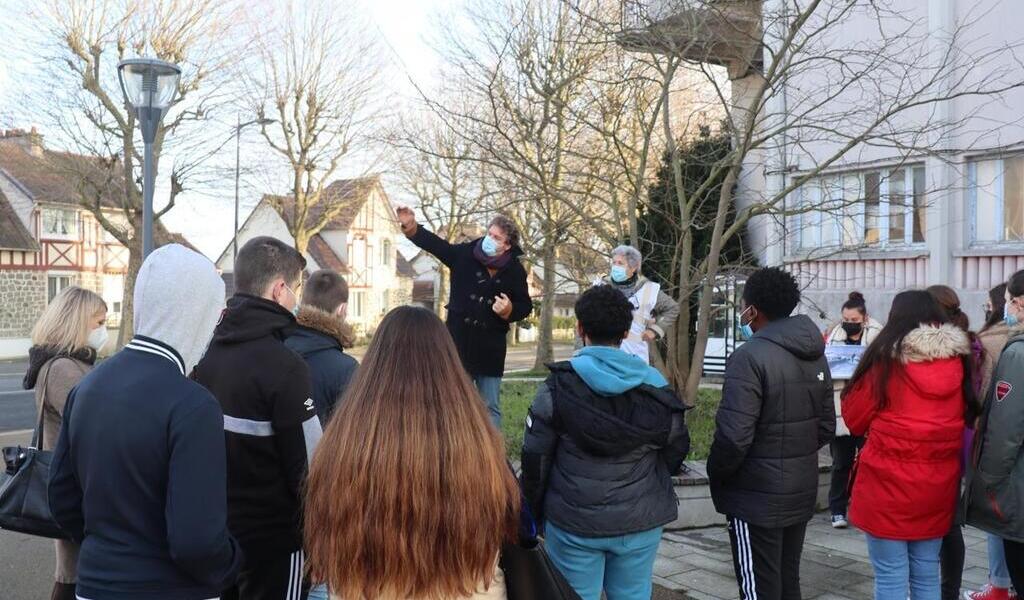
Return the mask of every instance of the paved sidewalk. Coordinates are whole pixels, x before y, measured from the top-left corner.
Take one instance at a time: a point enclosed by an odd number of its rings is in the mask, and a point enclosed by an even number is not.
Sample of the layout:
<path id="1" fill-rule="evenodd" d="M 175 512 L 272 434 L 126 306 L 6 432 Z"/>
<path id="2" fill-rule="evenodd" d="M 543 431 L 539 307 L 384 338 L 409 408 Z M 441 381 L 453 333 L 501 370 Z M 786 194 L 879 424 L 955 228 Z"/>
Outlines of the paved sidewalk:
<path id="1" fill-rule="evenodd" d="M 654 584 L 681 593 L 694 600 L 733 600 L 739 598 L 727 532 L 724 526 L 665 533 L 655 566 Z M 870 599 L 873 595 L 873 578 L 863 534 L 855 529 L 835 530 L 831 528 L 827 514 L 819 514 L 809 523 L 804 547 L 801 571 L 802 592 L 804 600 L 853 600 Z M 967 549 L 963 585 L 965 589 L 976 590 L 986 583 L 988 570 L 985 535 L 977 530 L 965 527 L 964 534 Z"/>

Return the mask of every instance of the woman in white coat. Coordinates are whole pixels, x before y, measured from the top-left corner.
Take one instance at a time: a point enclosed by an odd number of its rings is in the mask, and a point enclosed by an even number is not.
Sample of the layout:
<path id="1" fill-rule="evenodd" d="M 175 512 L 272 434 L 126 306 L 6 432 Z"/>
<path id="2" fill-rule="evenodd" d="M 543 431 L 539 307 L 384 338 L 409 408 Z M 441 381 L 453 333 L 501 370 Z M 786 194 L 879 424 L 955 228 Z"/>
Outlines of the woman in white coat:
<path id="1" fill-rule="evenodd" d="M 843 419 L 841 410 L 840 395 L 849 380 L 837 379 L 833 375 L 834 397 L 837 423 L 835 439 L 830 443 L 833 461 L 829 500 L 833 528 L 839 529 L 848 527 L 846 515 L 849 498 L 849 479 L 855 456 L 865 440 L 861 437 L 852 436 Z M 860 292 L 852 291 L 842 307 L 842 321 L 833 327 L 826 335 L 826 345 L 853 345 L 866 346 L 870 344 L 882 329 L 882 324 L 869 317 L 864 296 Z"/>

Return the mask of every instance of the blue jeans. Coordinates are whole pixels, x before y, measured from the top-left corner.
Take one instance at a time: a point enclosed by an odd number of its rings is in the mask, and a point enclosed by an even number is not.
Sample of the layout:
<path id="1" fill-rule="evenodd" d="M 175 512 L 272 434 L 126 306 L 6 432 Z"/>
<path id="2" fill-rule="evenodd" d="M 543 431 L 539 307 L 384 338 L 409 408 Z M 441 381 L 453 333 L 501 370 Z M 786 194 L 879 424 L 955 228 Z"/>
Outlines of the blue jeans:
<path id="1" fill-rule="evenodd" d="M 472 375 L 473 380 L 481 395 L 485 401 L 489 410 L 492 422 L 500 429 L 502 419 L 500 403 L 500 391 L 502 378 L 498 377 L 477 375 Z"/>
<path id="2" fill-rule="evenodd" d="M 1006 559 L 1004 546 L 1002 538 L 991 534 L 987 534 L 987 540 L 989 568 L 989 581 L 992 586 L 1000 588 L 1008 588 L 1012 587 L 1012 583 L 1006 563 Z"/>
<path id="3" fill-rule="evenodd" d="M 654 564 L 661 538 L 662 528 L 657 528 L 643 532 L 614 537 L 588 538 L 568 533 L 548 521 L 545 529 L 546 533 L 545 542 L 548 553 L 552 561 L 583 600 L 600 600 L 603 588 L 608 600 L 650 600 L 652 591 L 652 577 Z"/>
<path id="4" fill-rule="evenodd" d="M 906 600 L 909 596 L 911 600 L 940 600 L 940 558 L 941 538 L 921 541 L 903 541 L 882 539 L 866 534 L 869 555 L 875 574 L 875 600 Z"/>
<path id="5" fill-rule="evenodd" d="M 329 600 L 329 595 L 325 584 L 321 584 L 312 587 L 308 595 L 308 600 Z"/>

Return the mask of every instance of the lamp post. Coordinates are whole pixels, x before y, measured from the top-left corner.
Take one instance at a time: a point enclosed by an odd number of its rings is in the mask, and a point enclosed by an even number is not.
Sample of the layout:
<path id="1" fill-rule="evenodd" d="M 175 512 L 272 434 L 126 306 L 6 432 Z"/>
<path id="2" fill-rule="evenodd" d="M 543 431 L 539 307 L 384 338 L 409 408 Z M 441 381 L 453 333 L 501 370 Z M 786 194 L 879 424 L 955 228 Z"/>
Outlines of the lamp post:
<path id="1" fill-rule="evenodd" d="M 240 133 L 244 128 L 254 124 L 265 125 L 278 122 L 274 119 L 259 118 L 241 124 L 240 115 L 236 115 L 236 129 L 235 133 L 236 143 L 235 195 L 234 200 L 234 225 L 232 245 L 233 247 L 233 266 L 236 259 L 237 261 L 238 247 L 239 219 L 239 192 L 240 170 Z"/>
<path id="2" fill-rule="evenodd" d="M 177 65 L 152 58 L 135 58 L 121 61 L 118 65 L 118 75 L 126 106 L 134 110 L 142 133 L 144 144 L 143 175 L 143 191 L 144 195 L 143 214 L 143 256 L 147 258 L 153 249 L 153 192 L 155 167 L 152 152 L 152 146 L 158 129 L 163 117 L 176 98 L 181 69 Z"/>

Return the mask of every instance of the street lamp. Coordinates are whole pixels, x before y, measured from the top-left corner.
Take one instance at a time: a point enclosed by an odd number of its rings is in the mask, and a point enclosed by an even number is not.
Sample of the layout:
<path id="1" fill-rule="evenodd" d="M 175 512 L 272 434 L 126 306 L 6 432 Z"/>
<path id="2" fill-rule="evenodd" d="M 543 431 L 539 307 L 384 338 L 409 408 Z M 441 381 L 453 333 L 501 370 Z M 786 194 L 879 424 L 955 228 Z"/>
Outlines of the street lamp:
<path id="1" fill-rule="evenodd" d="M 118 65 L 118 75 L 126 106 L 135 111 L 144 142 L 143 179 L 144 204 L 143 209 L 143 253 L 146 258 L 153 249 L 153 198 L 154 162 L 152 154 L 152 146 L 158 129 L 164 115 L 176 98 L 181 69 L 178 65 L 151 58 L 136 58 L 121 61 Z"/>
<path id="2" fill-rule="evenodd" d="M 236 160 L 235 183 L 234 214 L 234 232 L 232 244 L 233 248 L 233 260 L 237 260 L 238 248 L 239 218 L 239 191 L 240 169 L 240 133 L 242 129 L 256 123 L 262 126 L 278 122 L 274 119 L 259 118 L 243 123 L 240 122 L 240 115 L 236 115 L 236 129 L 235 133 L 236 143 Z"/>

